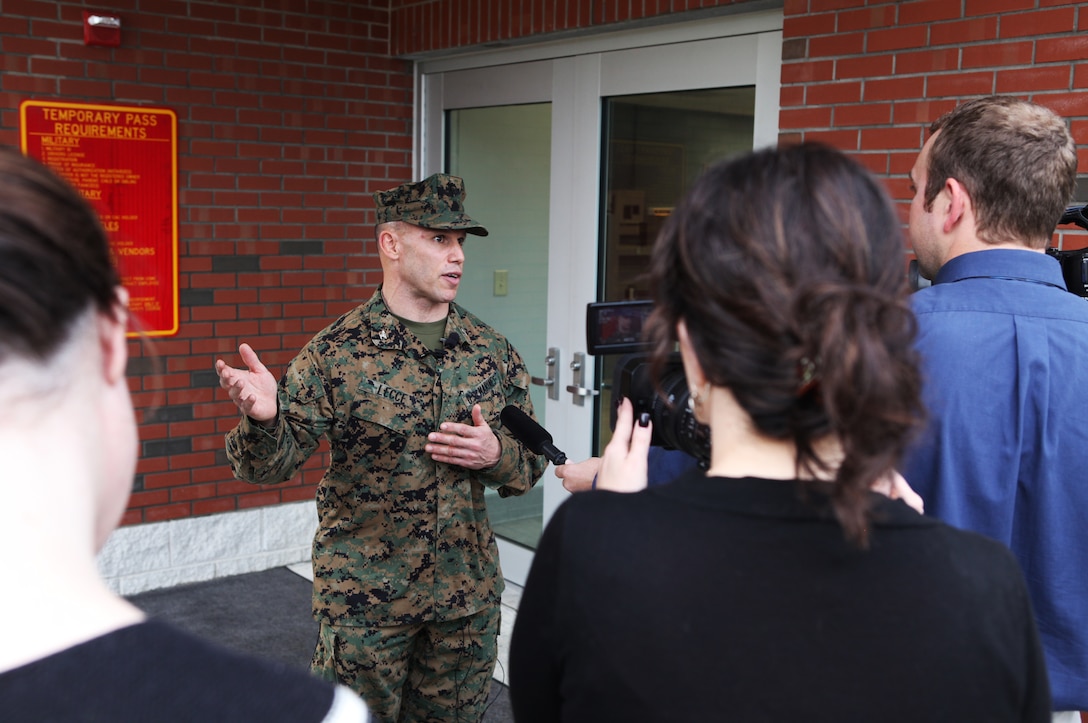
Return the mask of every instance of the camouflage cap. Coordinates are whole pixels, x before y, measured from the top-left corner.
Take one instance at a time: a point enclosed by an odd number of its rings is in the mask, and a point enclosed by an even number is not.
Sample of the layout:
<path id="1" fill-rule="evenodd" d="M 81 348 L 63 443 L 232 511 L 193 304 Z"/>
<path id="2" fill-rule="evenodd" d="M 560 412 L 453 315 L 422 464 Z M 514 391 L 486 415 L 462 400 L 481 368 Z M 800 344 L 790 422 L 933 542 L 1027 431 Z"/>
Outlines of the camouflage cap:
<path id="1" fill-rule="evenodd" d="M 465 212 L 463 203 L 466 192 L 462 178 L 445 174 L 434 174 L 421 181 L 404 184 L 391 189 L 374 193 L 378 224 L 394 221 L 402 221 L 425 228 L 462 230 L 475 235 L 486 236 L 489 232 Z"/>

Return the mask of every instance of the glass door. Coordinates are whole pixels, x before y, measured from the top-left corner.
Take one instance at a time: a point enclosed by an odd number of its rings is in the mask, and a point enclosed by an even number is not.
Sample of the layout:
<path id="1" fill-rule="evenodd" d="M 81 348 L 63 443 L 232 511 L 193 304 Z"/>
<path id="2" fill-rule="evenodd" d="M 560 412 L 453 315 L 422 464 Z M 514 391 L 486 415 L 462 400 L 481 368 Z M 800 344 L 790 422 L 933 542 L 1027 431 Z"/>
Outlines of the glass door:
<path id="1" fill-rule="evenodd" d="M 585 307 L 593 301 L 645 297 L 643 274 L 655 230 L 690 182 L 707 163 L 731 152 L 777 142 L 777 129 L 782 12 L 770 11 L 534 46 L 424 61 L 417 64 L 417 176 L 445 170 L 465 177 L 468 209 L 488 226 L 491 236 L 466 242 L 466 276 L 458 301 L 510 338 L 534 376 L 533 401 L 539 418 L 572 462 L 592 456 L 606 437 L 610 408 L 606 357 L 586 356 Z M 569 496 L 550 466 L 534 492 L 524 498 L 489 498 L 489 512 L 497 531 L 504 575 L 512 582 L 523 584 L 540 531 L 556 508 Z"/>
<path id="2" fill-rule="evenodd" d="M 753 148 L 755 100 L 755 86 L 732 87 L 610 97 L 603 100 L 602 168 L 603 172 L 603 204 L 598 301 L 634 301 L 650 299 L 653 294 L 647 283 L 650 252 L 660 229 L 678 201 L 704 169 L 717 160 Z M 619 355 L 609 355 L 598 359 L 596 385 L 600 391 L 595 451 L 599 452 L 611 437 L 612 381 Z"/>
<path id="3" fill-rule="evenodd" d="M 453 110 L 446 112 L 447 171 L 466 179 L 466 209 L 490 230 L 487 237 L 470 236 L 465 246 L 466 258 L 462 288 L 456 301 L 505 335 L 527 362 L 543 358 L 546 352 L 548 229 L 550 172 L 551 110 L 549 102 Z M 493 489 L 485 492 L 492 527 L 498 537 L 533 550 L 541 534 L 544 486 L 538 485 L 526 495 L 501 499 Z M 532 386 L 530 397 L 541 424 L 546 425 L 545 387 Z"/>

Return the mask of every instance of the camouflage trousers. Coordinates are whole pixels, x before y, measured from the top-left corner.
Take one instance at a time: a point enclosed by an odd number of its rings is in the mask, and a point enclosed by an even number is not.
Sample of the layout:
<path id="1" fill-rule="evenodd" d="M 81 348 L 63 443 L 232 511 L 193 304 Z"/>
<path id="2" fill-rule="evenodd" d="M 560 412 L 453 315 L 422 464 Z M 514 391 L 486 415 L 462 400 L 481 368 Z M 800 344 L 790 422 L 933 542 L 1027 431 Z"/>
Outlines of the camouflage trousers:
<path id="1" fill-rule="evenodd" d="M 501 608 L 497 604 L 468 617 L 447 621 L 388 627 L 335 626 L 322 623 L 311 666 L 312 671 L 323 679 L 345 684 L 363 697 L 369 707 L 375 723 L 478 722 L 486 709 L 496 658 Z"/>

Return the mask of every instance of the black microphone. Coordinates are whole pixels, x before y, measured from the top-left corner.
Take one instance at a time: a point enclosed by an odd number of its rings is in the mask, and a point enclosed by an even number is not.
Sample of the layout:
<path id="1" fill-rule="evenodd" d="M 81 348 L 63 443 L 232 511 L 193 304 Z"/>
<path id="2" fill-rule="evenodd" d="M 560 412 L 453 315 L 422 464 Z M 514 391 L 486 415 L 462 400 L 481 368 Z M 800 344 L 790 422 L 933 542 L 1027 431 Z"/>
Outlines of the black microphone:
<path id="1" fill-rule="evenodd" d="M 566 464 L 567 460 L 566 455 L 552 444 L 552 435 L 518 407 L 509 404 L 501 410 L 500 417 L 501 423 L 521 442 L 536 454 L 542 454 L 551 462 L 556 465 Z"/>
<path id="2" fill-rule="evenodd" d="M 460 339 L 456 331 L 445 337 L 440 337 L 440 341 L 442 344 L 442 349 L 434 350 L 432 353 L 436 358 L 440 360 L 444 359 L 447 351 L 454 349 L 458 346 Z"/>

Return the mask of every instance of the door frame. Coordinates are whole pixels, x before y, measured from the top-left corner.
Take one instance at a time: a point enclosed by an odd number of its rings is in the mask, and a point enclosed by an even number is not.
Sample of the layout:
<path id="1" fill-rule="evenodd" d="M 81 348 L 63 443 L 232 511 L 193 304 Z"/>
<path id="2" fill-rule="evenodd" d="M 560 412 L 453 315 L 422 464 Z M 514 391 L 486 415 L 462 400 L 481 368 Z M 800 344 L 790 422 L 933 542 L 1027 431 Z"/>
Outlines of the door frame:
<path id="1" fill-rule="evenodd" d="M 415 178 L 444 170 L 446 109 L 550 102 L 552 123 L 548 282 L 547 347 L 559 348 L 559 399 L 545 402 L 546 426 L 572 462 L 591 457 L 594 419 L 593 405 L 575 406 L 565 388 L 571 381 L 570 363 L 574 352 L 585 351 L 585 306 L 597 298 L 601 189 L 602 97 L 744 85 L 755 85 L 754 148 L 777 144 L 782 41 L 782 11 L 778 10 L 728 15 L 530 45 L 418 60 L 415 67 L 416 95 L 414 150 Z M 509 580 L 523 585 L 534 552 L 502 539 L 498 540 L 504 573 Z M 568 495 L 549 467 L 542 479 L 544 524 Z M 542 359 L 525 359 L 533 374 L 543 376 Z M 586 356 L 586 379 L 595 379 L 595 359 Z"/>

